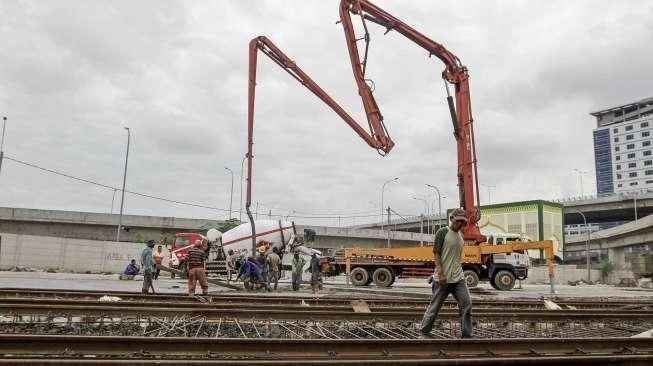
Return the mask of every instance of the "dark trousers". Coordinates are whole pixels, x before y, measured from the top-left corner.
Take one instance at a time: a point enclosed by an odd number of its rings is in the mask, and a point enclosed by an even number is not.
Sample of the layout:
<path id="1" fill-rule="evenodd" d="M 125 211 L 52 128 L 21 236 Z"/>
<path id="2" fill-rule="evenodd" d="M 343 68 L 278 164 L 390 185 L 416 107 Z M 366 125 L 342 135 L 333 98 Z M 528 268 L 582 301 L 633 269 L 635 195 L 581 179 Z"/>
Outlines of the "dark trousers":
<path id="1" fill-rule="evenodd" d="M 470 338 L 472 335 L 472 304 L 469 292 L 464 278 L 456 283 L 449 283 L 445 285 L 440 285 L 436 282 L 433 287 L 433 295 L 423 317 L 420 327 L 421 334 L 429 334 L 433 327 L 436 318 L 442 305 L 449 294 L 452 294 L 458 304 L 460 319 L 462 338 Z"/>
<path id="2" fill-rule="evenodd" d="M 142 293 L 148 293 L 150 289 L 152 286 L 152 276 L 153 276 L 152 272 L 148 269 L 146 269 L 143 274 L 144 278 L 142 290 Z"/>
<path id="3" fill-rule="evenodd" d="M 302 275 L 301 271 L 299 272 L 292 272 L 292 287 L 294 291 L 296 291 L 300 289 L 300 285 L 302 281 Z"/>
<path id="4" fill-rule="evenodd" d="M 280 277 L 280 272 L 276 271 L 272 271 L 268 273 L 268 277 L 269 283 L 270 284 L 274 283 L 274 290 L 277 290 L 279 277 Z"/>
<path id="5" fill-rule="evenodd" d="M 160 268 L 157 268 L 155 271 L 153 278 L 155 280 L 157 280 L 160 274 L 160 270 L 161 272 Z"/>

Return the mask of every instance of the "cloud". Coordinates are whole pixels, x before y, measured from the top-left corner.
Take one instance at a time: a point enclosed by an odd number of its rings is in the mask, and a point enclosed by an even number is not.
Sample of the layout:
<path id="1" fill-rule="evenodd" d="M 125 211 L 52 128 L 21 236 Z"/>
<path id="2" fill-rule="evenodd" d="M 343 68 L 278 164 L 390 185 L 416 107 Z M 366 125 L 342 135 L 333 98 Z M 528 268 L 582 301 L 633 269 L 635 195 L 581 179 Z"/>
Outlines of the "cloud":
<path id="1" fill-rule="evenodd" d="M 121 185 L 126 141 L 125 125 L 132 131 L 127 189 L 220 207 L 228 206 L 231 181 L 225 165 L 235 172 L 234 207 L 238 208 L 240 165 L 246 149 L 248 41 L 258 35 L 268 35 L 363 126 L 367 125 L 353 78 L 338 14 L 338 1 L 246 1 L 206 2 L 159 1 L 102 3 L 9 1 L 0 3 L 3 20 L 0 29 L 2 68 L 0 72 L 0 113 L 9 116 L 5 154 L 115 186 Z M 402 2 L 378 0 L 377 4 L 459 55 L 470 71 L 472 105 L 475 121 L 480 183 L 494 186 L 492 202 L 552 197 L 577 193 L 579 184 L 571 169 L 578 168 L 593 172 L 594 161 L 591 134 L 594 124 L 590 111 L 651 96 L 653 49 L 653 6 L 647 2 L 550 2 L 542 3 L 483 1 L 469 2 L 415 0 Z M 367 76 L 376 81 L 375 95 L 397 147 L 388 157 L 380 158 L 332 111 L 263 55 L 259 55 L 255 129 L 254 198 L 261 210 L 281 214 L 347 216 L 362 213 L 371 217 L 340 219 L 343 225 L 377 218 L 382 182 L 395 176 L 401 181 L 386 187 L 384 202 L 405 215 L 424 212 L 424 205 L 412 196 L 433 196 L 424 183 L 440 186 L 448 208 L 456 204 L 456 153 L 441 75 L 442 63 L 395 32 L 383 35 L 384 30 L 370 23 L 372 42 Z M 0 203 L 10 206 L 109 212 L 113 192 L 55 177 L 5 161 L 0 179 Z M 127 213 L 220 218 L 221 213 L 127 196 Z M 583 178 L 587 194 L 594 184 L 592 172 Z M 337 224 L 337 219 L 301 219 L 306 222 Z M 481 187 L 482 203 L 487 203 L 488 189 Z"/>

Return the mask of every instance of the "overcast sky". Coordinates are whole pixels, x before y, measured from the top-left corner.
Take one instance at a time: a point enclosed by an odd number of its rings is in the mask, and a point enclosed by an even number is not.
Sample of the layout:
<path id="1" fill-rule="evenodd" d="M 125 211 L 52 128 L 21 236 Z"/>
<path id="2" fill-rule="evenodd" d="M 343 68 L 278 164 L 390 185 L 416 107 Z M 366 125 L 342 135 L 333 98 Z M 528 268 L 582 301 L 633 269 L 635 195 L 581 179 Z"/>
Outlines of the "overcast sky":
<path id="1" fill-rule="evenodd" d="M 338 0 L 268 1 L 5 1 L 0 2 L 0 114 L 8 116 L 5 155 L 116 187 L 121 186 L 128 125 L 132 132 L 127 189 L 227 209 L 231 180 L 225 166 L 235 171 L 234 210 L 239 208 L 240 165 L 246 149 L 247 79 L 248 41 L 256 35 L 267 35 L 366 127 L 338 17 Z M 583 180 L 585 194 L 595 193 L 591 111 L 653 96 L 653 4 L 649 1 L 484 1 L 376 0 L 376 4 L 448 48 L 469 68 L 481 184 L 492 186 L 492 203 L 579 195 L 580 185 L 573 168 L 589 171 Z M 443 64 L 401 36 L 370 24 L 372 42 L 367 75 L 376 83 L 375 95 L 396 146 L 390 155 L 382 159 L 327 107 L 265 57 L 259 57 L 255 139 L 254 200 L 260 203 L 258 210 L 287 215 L 369 215 L 379 212 L 380 191 L 383 181 L 399 176 L 400 182 L 386 187 L 385 202 L 404 215 L 424 212 L 424 203 L 410 197 L 429 195 L 424 183 L 436 184 L 446 196 L 442 209 L 457 206 L 456 155 L 441 76 Z M 45 173 L 5 160 L 0 177 L 0 206 L 110 212 L 113 191 Z M 225 219 L 226 213 L 159 202 L 127 194 L 125 213 Z M 300 222 L 337 224 L 337 220 L 296 219 Z M 342 224 L 360 223 L 374 218 L 348 218 Z M 488 188 L 481 187 L 481 203 L 488 204 Z"/>

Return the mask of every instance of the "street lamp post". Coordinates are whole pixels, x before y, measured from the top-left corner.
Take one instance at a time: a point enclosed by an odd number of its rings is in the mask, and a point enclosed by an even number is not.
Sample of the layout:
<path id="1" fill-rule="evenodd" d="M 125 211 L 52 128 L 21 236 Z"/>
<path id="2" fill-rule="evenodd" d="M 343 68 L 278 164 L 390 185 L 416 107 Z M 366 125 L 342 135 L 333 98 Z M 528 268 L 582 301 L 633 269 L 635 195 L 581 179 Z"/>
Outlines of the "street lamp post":
<path id="1" fill-rule="evenodd" d="M 441 197 L 442 199 L 441 194 L 438 188 L 438 187 L 435 186 L 430 184 L 426 184 L 427 187 L 434 189 L 434 190 L 437 194 L 438 198 L 438 218 L 439 222 L 442 220 L 442 214 Z M 438 225 L 438 227 L 440 227 L 440 222 Z"/>
<path id="2" fill-rule="evenodd" d="M 120 242 L 120 235 L 122 228 L 122 220 L 124 204 L 125 191 L 127 171 L 128 165 L 128 161 L 130 145 L 130 130 L 128 126 L 123 128 L 127 131 L 127 146 L 125 162 L 124 168 L 123 181 L 121 195 L 121 201 L 119 219 L 119 223 L 116 238 L 116 242 Z"/>
<path id="3" fill-rule="evenodd" d="M 573 171 L 577 173 L 579 175 L 580 185 L 580 196 L 582 197 L 584 194 L 583 180 L 582 176 L 586 174 L 589 172 L 582 170 L 580 170 L 576 168 L 574 168 Z"/>
<path id="4" fill-rule="evenodd" d="M 227 167 L 223 168 L 228 171 L 231 175 L 231 187 L 230 194 L 229 213 L 229 220 L 233 219 L 232 218 L 232 213 L 233 195 L 233 191 L 234 175 L 233 171 L 229 168 Z"/>
<path id="5" fill-rule="evenodd" d="M 397 177 L 388 180 L 383 183 L 381 191 L 381 205 L 380 210 L 381 216 L 380 214 L 381 224 L 381 230 L 383 230 L 384 212 L 384 192 L 386 184 L 397 181 L 400 179 Z"/>
<path id="6" fill-rule="evenodd" d="M 492 190 L 496 188 L 496 186 L 490 185 L 482 184 L 482 186 L 486 187 L 488 191 L 488 204 L 492 204 L 491 195 Z"/>
<path id="7" fill-rule="evenodd" d="M 587 280 L 588 284 L 591 280 L 590 263 L 590 231 L 588 226 L 587 225 L 586 217 L 585 216 L 580 210 L 576 209 L 573 209 L 576 211 L 582 216 L 584 223 L 585 228 L 587 232 L 586 243 L 586 254 L 587 276 Z"/>
<path id="8" fill-rule="evenodd" d="M 428 217 L 429 213 L 428 202 L 426 199 L 417 197 L 412 197 L 413 199 L 423 201 L 425 205 L 426 210 L 427 222 L 427 234 L 430 234 L 430 222 Z"/>
<path id="9" fill-rule="evenodd" d="M 3 150 L 5 134 L 5 130 L 6 126 L 7 118 L 8 117 L 4 116 L 3 119 L 2 136 L 0 144 L 0 173 L 1 171 L 3 160 Z"/>
<path id="10" fill-rule="evenodd" d="M 246 155 L 242 160 L 241 164 L 240 179 L 240 191 L 239 212 L 239 222 L 242 223 L 242 214 L 243 194 L 243 180 L 244 164 L 246 159 Z"/>

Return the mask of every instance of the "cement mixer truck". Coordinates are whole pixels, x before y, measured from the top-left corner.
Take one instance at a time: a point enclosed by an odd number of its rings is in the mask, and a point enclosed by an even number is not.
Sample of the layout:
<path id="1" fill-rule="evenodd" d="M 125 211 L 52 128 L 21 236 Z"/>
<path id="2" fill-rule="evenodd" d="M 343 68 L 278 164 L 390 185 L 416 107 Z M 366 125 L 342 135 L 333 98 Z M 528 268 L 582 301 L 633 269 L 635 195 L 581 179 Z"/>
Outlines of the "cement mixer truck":
<path id="1" fill-rule="evenodd" d="M 192 233 L 180 233 L 176 234 L 170 249 L 170 266 L 182 273 L 187 273 L 186 255 L 198 239 L 202 242 L 202 247 L 207 253 L 206 270 L 208 275 L 226 275 L 226 260 L 227 254 L 231 249 L 235 256 L 243 260 L 253 254 L 251 244 L 252 232 L 250 223 L 244 223 L 222 234 L 217 229 L 210 229 L 206 234 Z M 296 234 L 296 229 L 293 222 L 277 220 L 256 220 L 256 242 L 265 246 L 266 253 L 271 252 L 275 247 L 283 254 L 293 252 L 298 252 L 307 259 L 314 253 L 322 254 L 319 251 L 305 247 Z M 289 266 L 292 257 L 284 254 L 282 258 L 284 266 Z"/>

